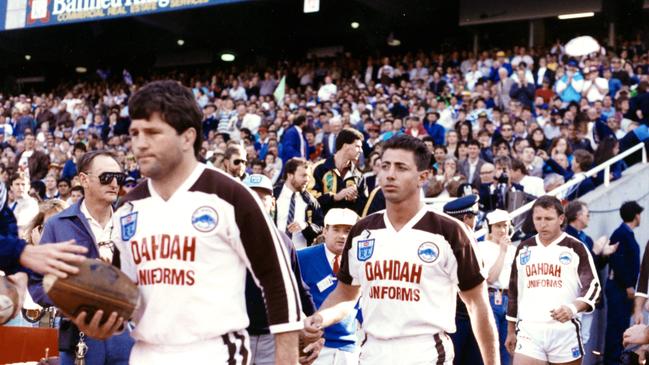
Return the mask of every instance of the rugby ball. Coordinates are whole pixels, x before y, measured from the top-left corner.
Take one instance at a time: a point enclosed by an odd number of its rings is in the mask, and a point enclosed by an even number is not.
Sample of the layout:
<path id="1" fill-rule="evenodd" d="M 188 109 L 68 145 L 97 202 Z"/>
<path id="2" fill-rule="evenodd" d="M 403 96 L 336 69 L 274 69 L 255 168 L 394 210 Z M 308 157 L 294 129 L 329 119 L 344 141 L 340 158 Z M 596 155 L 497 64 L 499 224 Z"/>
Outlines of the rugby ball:
<path id="1" fill-rule="evenodd" d="M 19 310 L 19 296 L 18 291 L 15 285 L 11 282 L 4 276 L 0 276 L 0 325 L 4 324 L 8 322 L 15 317 Z"/>
<path id="2" fill-rule="evenodd" d="M 46 275 L 43 280 L 43 287 L 50 300 L 68 317 L 74 318 L 83 311 L 87 312 L 86 321 L 90 322 L 96 311 L 103 310 L 102 324 L 106 321 L 112 312 L 116 312 L 126 320 L 130 319 L 138 303 L 139 293 L 137 286 L 123 273 L 116 267 L 108 263 L 95 259 L 86 259 L 79 266 L 79 273 L 75 275 L 69 275 L 65 280 L 52 275 Z"/>

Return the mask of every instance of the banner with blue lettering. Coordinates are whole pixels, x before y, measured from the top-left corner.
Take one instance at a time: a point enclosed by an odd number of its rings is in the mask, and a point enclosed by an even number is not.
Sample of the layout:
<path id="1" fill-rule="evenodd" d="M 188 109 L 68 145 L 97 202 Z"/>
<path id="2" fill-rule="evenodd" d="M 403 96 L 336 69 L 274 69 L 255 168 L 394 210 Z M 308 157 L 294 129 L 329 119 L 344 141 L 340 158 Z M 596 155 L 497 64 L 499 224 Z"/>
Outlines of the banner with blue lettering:
<path id="1" fill-rule="evenodd" d="M 0 31 L 66 24 L 70 23 L 108 19 L 121 17 L 145 15 L 169 11 L 182 10 L 222 4 L 240 2 L 250 0 L 0 0 Z"/>

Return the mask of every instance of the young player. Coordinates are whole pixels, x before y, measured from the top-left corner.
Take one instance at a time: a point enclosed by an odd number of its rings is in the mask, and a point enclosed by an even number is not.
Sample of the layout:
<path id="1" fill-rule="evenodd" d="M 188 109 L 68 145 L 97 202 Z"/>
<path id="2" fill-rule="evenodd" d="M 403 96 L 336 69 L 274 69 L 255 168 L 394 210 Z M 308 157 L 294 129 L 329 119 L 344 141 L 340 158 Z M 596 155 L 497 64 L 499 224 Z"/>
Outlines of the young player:
<path id="1" fill-rule="evenodd" d="M 316 336 L 320 334 L 321 328 L 330 326 L 346 317 L 362 293 L 361 307 L 367 337 L 362 346 L 360 364 L 451 364 L 453 359 L 453 345 L 447 333 L 455 331 L 455 302 L 458 286 L 467 305 L 485 364 L 497 364 L 499 360 L 495 325 L 487 298 L 485 285 L 480 263 L 472 247 L 470 234 L 464 224 L 448 216 L 432 212 L 420 199 L 420 191 L 427 177 L 430 154 L 422 140 L 404 135 L 392 138 L 384 145 L 379 180 L 386 199 L 386 210 L 365 217 L 352 228 L 345 245 L 336 288 L 323 303 L 318 312 L 305 320 L 305 331 Z"/>
<path id="2" fill-rule="evenodd" d="M 142 173 L 149 178 L 128 194 L 124 204 L 115 214 L 116 243 L 121 255 L 121 268 L 139 287 L 142 301 L 134 314 L 135 328 L 132 335 L 136 342 L 129 362 L 133 364 L 247 364 L 249 352 L 247 332 L 248 321 L 244 296 L 246 268 L 250 270 L 262 289 L 266 300 L 270 331 L 276 335 L 276 364 L 297 364 L 298 331 L 303 327 L 300 304 L 294 277 L 288 264 L 287 254 L 258 198 L 238 181 L 223 173 L 199 164 L 196 158 L 201 145 L 201 113 L 190 90 L 173 81 L 160 81 L 147 84 L 130 98 L 129 107 L 132 122 L 129 129 L 134 153 Z M 100 326 L 101 310 L 86 324 L 84 311 L 74 321 L 88 336 L 103 338 L 116 330 L 123 321 L 113 312 L 107 322 Z"/>
<path id="3" fill-rule="evenodd" d="M 549 362 L 553 364 L 580 364 L 584 351 L 581 339 L 579 313 L 592 311 L 601 289 L 592 258 L 587 249 L 581 242 L 563 232 L 564 211 L 559 199 L 551 196 L 541 196 L 532 206 L 533 223 L 538 234 L 524 241 L 518 246 L 512 267 L 509 288 L 509 301 L 507 313 L 508 333 L 505 345 L 511 354 L 515 353 L 513 365 L 539 364 Z"/>

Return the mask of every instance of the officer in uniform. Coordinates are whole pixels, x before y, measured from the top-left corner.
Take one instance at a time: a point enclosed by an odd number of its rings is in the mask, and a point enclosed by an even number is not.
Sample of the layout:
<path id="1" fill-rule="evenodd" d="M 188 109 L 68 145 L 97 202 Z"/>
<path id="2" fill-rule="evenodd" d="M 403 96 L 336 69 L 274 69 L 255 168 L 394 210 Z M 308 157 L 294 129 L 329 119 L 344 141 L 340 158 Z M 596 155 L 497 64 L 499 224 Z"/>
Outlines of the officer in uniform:
<path id="1" fill-rule="evenodd" d="M 456 332 L 450 335 L 454 345 L 455 353 L 454 364 L 458 365 L 467 364 L 474 364 L 478 365 L 483 364 L 481 354 L 471 326 L 470 319 L 466 306 L 458 295 L 457 299 L 456 320 Z M 461 221 L 473 232 L 475 227 L 476 219 L 479 212 L 479 195 L 472 194 L 454 200 L 444 205 L 443 212 Z M 477 247 L 474 247 L 477 252 Z"/>

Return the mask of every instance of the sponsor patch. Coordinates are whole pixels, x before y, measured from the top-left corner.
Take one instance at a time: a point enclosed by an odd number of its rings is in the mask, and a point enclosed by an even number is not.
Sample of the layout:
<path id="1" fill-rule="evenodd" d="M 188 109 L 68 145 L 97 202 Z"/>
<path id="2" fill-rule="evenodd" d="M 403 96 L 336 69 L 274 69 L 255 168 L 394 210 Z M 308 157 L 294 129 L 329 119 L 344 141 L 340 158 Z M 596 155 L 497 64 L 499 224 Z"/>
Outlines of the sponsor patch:
<path id="1" fill-rule="evenodd" d="M 581 352 L 579 348 L 580 347 L 574 347 L 571 349 L 572 355 L 575 358 L 577 358 L 581 356 Z"/>
<path id="2" fill-rule="evenodd" d="M 133 212 L 121 217 L 120 218 L 121 234 L 121 238 L 123 241 L 127 241 L 131 239 L 135 235 L 137 228 L 137 220 L 138 212 Z"/>
<path id="3" fill-rule="evenodd" d="M 526 251 L 521 252 L 520 257 L 520 263 L 521 265 L 525 265 L 529 262 L 531 255 L 531 251 L 529 251 L 529 249 L 524 250 Z"/>
<path id="4" fill-rule="evenodd" d="M 218 215 L 216 211 L 212 207 L 206 206 L 202 206 L 195 210 L 193 214 L 191 220 L 193 227 L 199 231 L 204 233 L 212 231 L 216 227 L 218 223 Z"/>
<path id="5" fill-rule="evenodd" d="M 419 257 L 423 262 L 428 263 L 432 263 L 436 261 L 439 256 L 439 249 L 437 245 L 431 242 L 423 242 L 419 247 L 417 253 Z"/>
<path id="6" fill-rule="evenodd" d="M 357 257 L 359 261 L 365 261 L 370 258 L 373 254 L 375 239 L 367 239 L 365 240 L 359 240 L 357 244 Z"/>

